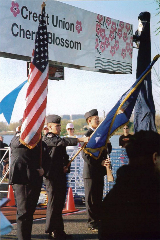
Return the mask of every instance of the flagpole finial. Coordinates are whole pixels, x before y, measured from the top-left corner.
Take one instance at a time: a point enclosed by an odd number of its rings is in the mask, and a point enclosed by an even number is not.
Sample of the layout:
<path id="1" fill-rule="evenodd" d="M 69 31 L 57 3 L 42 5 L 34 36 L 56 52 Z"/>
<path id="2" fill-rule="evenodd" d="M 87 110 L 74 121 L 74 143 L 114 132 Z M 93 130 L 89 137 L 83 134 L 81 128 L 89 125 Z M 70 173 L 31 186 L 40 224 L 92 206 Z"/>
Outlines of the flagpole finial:
<path id="1" fill-rule="evenodd" d="M 42 7 L 42 11 L 43 9 L 46 5 L 44 1 L 41 6 Z"/>

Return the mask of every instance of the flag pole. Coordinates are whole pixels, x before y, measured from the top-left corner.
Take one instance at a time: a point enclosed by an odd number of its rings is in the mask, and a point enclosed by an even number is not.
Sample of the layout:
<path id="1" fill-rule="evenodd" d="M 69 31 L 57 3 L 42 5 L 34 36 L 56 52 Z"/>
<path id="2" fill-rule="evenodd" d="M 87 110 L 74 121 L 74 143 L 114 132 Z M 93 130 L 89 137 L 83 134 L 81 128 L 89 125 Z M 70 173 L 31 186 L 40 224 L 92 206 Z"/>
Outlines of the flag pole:
<path id="1" fill-rule="evenodd" d="M 40 163 L 40 168 L 42 168 L 42 133 L 41 131 L 40 145 L 40 158 L 39 165 Z M 43 9 L 46 5 L 44 1 L 41 6 L 43 12 Z"/>
<path id="2" fill-rule="evenodd" d="M 67 165 L 66 167 L 68 168 L 70 166 L 72 162 L 81 151 L 87 144 L 88 143 L 84 143 L 83 145 L 76 153 L 71 159 Z"/>
<path id="3" fill-rule="evenodd" d="M 83 145 L 71 159 L 67 165 L 66 167 L 68 168 L 71 164 L 72 162 L 80 152 L 84 149 L 87 144 L 88 143 L 84 143 Z M 90 137 L 91 138 L 94 132 L 93 132 Z"/>
<path id="4" fill-rule="evenodd" d="M 42 11 L 43 9 L 46 5 L 44 1 L 41 6 L 42 7 Z"/>
<path id="5" fill-rule="evenodd" d="M 107 174 L 107 181 L 109 182 L 113 182 L 114 180 L 114 179 L 111 168 L 110 169 L 110 165 L 108 166 L 107 164 L 106 168 Z M 110 158 L 109 154 L 107 154 L 107 158 Z"/>

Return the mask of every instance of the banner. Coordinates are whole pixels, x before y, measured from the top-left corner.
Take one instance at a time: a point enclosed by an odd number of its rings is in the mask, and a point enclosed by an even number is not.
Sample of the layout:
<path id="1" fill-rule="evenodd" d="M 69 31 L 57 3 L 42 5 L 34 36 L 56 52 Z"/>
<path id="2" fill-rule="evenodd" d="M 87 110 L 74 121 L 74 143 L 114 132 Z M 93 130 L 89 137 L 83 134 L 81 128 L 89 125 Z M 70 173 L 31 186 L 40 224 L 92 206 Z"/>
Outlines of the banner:
<path id="1" fill-rule="evenodd" d="M 132 73 L 133 28 L 131 24 L 105 16 L 97 14 L 71 6 L 67 4 L 51 0 L 47 0 L 46 5 L 46 20 L 48 32 L 49 54 L 49 59 L 53 64 L 87 70 L 114 73 Z M 35 34 L 40 15 L 42 0 L 19 0 L 15 1 L 7 0 L 1 2 L 0 13 L 0 19 L 1 23 L 0 28 L 0 56 L 4 55 L 10 57 L 10 53 L 15 58 L 28 60 L 34 47 Z"/>

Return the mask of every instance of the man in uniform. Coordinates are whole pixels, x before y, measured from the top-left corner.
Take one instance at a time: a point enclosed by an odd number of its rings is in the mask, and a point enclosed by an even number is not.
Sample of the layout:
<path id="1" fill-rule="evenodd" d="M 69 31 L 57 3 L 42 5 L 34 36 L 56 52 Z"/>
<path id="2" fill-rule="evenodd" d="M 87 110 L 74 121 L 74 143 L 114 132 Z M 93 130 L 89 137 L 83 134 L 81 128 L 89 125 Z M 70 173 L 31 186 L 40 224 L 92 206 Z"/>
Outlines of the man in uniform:
<path id="1" fill-rule="evenodd" d="M 17 234 L 18 240 L 31 240 L 31 234 L 32 228 L 33 216 L 39 197 L 41 189 L 43 177 L 42 176 L 47 170 L 47 166 L 49 166 L 50 157 L 48 153 L 46 144 L 40 141 L 33 149 L 30 149 L 25 146 L 19 141 L 20 137 L 20 128 L 22 121 L 20 121 L 20 125 L 18 130 L 16 134 L 12 139 L 10 144 L 11 150 L 11 160 L 9 176 L 9 184 L 12 184 L 15 194 L 17 206 Z M 42 158 L 42 167 L 40 162 L 41 156 Z M 42 151 L 42 156 L 40 155 Z"/>
<path id="2" fill-rule="evenodd" d="M 49 238 L 60 239 L 65 239 L 72 237 L 64 232 L 64 225 L 62 215 L 62 211 L 64 206 L 66 194 L 66 174 L 68 171 L 67 165 L 69 161 L 68 158 L 69 158 L 66 152 L 66 146 L 76 146 L 78 142 L 88 142 L 89 138 L 72 138 L 68 137 L 60 138 L 61 126 L 61 117 L 57 115 L 49 115 L 46 119 L 49 131 L 43 138 L 44 142 L 47 144 L 49 152 L 51 159 L 51 163 L 47 174 L 45 179 L 45 183 L 48 196 L 48 200 L 46 218 L 46 225 L 45 232 L 49 234 Z"/>
<path id="3" fill-rule="evenodd" d="M 107 158 L 107 154 L 111 153 L 112 147 L 110 141 L 107 145 L 108 149 L 104 150 L 98 159 L 96 160 L 88 154 L 82 151 L 82 156 L 84 160 L 83 179 L 84 177 L 85 198 L 86 209 L 88 220 L 88 228 L 92 230 L 93 231 L 98 231 L 98 227 L 100 218 L 100 214 L 102 202 L 103 193 L 104 181 L 104 175 L 106 175 L 106 167 L 109 163 L 110 164 L 108 159 Z M 85 113 L 85 117 L 87 122 L 89 126 L 89 128 L 85 136 L 91 136 L 91 135 L 99 125 L 99 120 L 98 113 L 97 109 L 93 109 L 90 111 Z"/>

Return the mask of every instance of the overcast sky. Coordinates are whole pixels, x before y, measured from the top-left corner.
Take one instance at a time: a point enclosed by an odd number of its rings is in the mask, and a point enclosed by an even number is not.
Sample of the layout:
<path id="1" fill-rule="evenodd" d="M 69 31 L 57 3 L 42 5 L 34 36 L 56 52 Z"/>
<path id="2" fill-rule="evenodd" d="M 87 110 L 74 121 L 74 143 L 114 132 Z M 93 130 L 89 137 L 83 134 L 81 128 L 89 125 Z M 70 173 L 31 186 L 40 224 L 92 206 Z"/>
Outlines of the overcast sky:
<path id="1" fill-rule="evenodd" d="M 119 99 L 124 92 L 133 84 L 136 79 L 136 62 L 138 50 L 134 48 L 133 51 L 132 74 L 122 75 L 114 75 L 103 73 L 99 73 L 65 68 L 65 80 L 59 81 L 53 81 L 49 80 L 48 89 L 47 114 L 57 114 L 61 115 L 66 114 L 83 114 L 93 108 L 97 108 L 101 117 L 104 110 L 105 113 L 109 112 Z M 159 44 L 160 40 L 160 36 L 156 36 L 155 32 L 159 18 L 155 16 L 157 6 L 154 0 L 125 0 L 123 1 L 119 0 L 115 1 L 109 0 L 111 1 L 64 1 L 69 4 L 83 9 L 119 20 L 133 24 L 133 32 L 137 31 L 138 21 L 138 16 L 140 12 L 149 11 L 151 14 L 151 26 L 152 58 L 160 52 Z M 27 79 L 27 63 L 24 61 L 0 58 L 0 101 L 10 92 L 20 84 Z M 22 118 L 25 107 L 25 98 L 27 87 L 25 84 L 18 97 L 12 115 L 11 122 L 15 122 Z M 153 95 L 157 113 L 160 113 L 160 104 L 158 98 L 160 94 L 160 87 L 157 86 L 157 79 L 154 71 L 152 71 L 153 89 Z M 155 65 L 155 69 L 159 75 L 160 67 L 160 59 Z M 2 113 L 0 116 L 0 121 L 5 121 Z"/>

